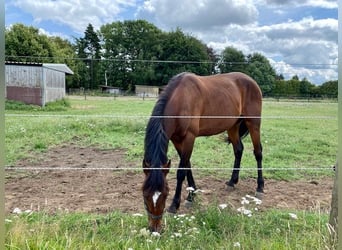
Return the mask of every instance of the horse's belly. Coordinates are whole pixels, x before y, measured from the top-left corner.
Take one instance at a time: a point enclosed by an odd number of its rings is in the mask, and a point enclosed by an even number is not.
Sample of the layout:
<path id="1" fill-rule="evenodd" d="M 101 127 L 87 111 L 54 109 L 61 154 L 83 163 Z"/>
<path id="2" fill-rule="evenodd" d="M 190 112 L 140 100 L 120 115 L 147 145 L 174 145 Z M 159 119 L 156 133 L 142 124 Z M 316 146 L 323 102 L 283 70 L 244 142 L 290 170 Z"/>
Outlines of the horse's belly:
<path id="1" fill-rule="evenodd" d="M 201 119 L 199 123 L 199 131 L 198 135 L 201 136 L 209 136 L 218 134 L 227 131 L 235 124 L 236 120 L 237 119 L 221 118 L 204 118 L 206 119 Z"/>

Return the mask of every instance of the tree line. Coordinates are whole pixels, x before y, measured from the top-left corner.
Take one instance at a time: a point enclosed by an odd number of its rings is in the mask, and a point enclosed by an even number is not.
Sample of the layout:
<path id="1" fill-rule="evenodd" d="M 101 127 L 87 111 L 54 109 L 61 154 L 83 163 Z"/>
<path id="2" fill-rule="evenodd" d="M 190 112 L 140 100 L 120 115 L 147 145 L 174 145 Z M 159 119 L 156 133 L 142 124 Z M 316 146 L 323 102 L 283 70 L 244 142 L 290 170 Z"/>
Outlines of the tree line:
<path id="1" fill-rule="evenodd" d="M 97 30 L 89 23 L 82 37 L 76 38 L 72 42 L 57 36 L 48 36 L 40 33 L 37 28 L 20 24 L 16 24 L 6 29 L 5 34 L 5 47 L 6 61 L 19 61 L 65 63 L 74 71 L 74 75 L 67 78 L 67 88 L 75 88 L 96 89 L 101 85 L 115 86 L 129 92 L 133 91 L 135 85 L 143 85 L 160 86 L 165 85 L 172 76 L 185 71 L 191 72 L 201 75 L 207 75 L 237 71 L 244 72 L 256 80 L 261 88 L 264 96 L 317 97 L 337 97 L 337 81 L 326 82 L 319 86 L 312 84 L 306 79 L 299 79 L 297 75 L 287 80 L 275 71 L 266 57 L 259 53 L 255 53 L 247 55 L 233 47 L 226 47 L 220 54 L 216 54 L 214 50 L 192 35 L 186 34 L 179 28 L 169 32 L 163 31 L 154 25 L 144 20 L 125 21 L 119 21 L 103 25 Z"/>

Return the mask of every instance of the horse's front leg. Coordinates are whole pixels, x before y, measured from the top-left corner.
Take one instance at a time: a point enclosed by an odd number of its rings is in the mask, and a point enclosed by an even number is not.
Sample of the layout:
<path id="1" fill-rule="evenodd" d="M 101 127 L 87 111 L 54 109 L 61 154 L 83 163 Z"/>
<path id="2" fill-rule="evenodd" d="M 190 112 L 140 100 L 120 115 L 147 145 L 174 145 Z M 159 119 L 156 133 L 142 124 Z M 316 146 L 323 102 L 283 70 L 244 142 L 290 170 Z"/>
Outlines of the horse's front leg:
<path id="1" fill-rule="evenodd" d="M 190 160 L 194 143 L 195 138 L 196 137 L 189 133 L 186 136 L 181 142 L 177 142 L 173 141 L 175 147 L 177 151 L 180 158 L 180 161 L 179 166 L 177 172 L 177 181 L 175 193 L 171 204 L 169 208 L 168 207 L 168 212 L 172 213 L 176 213 L 179 207 L 180 207 L 181 197 L 182 185 L 185 178 L 187 176 L 189 186 L 194 188 L 195 190 L 195 186 L 191 171 L 191 167 Z"/>
<path id="2" fill-rule="evenodd" d="M 185 170 L 181 168 L 180 167 L 177 171 L 177 182 L 176 187 L 175 194 L 173 198 L 172 202 L 170 206 L 167 210 L 170 213 L 176 213 L 180 205 L 181 199 L 182 184 L 185 178 L 187 169 Z"/>
<path id="3" fill-rule="evenodd" d="M 189 165 L 189 170 L 187 170 L 187 178 L 189 190 L 188 190 L 189 192 L 185 202 L 185 206 L 187 207 L 191 207 L 193 202 L 194 202 L 195 194 L 196 196 L 195 192 L 197 188 L 196 187 L 194 179 L 192 173 L 191 168 Z"/>

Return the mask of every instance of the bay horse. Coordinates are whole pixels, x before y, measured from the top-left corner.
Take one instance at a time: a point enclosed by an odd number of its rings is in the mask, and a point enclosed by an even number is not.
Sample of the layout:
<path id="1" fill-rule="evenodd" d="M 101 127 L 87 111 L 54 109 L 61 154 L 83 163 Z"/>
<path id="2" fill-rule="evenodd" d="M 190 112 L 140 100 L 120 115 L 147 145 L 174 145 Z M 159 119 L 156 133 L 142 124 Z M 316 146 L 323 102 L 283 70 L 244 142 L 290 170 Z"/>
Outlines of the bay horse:
<path id="1" fill-rule="evenodd" d="M 160 232 L 162 227 L 162 219 L 169 190 L 168 183 L 166 177 L 169 171 L 171 163 L 167 156 L 169 141 L 171 140 L 180 158 L 179 166 L 177 172 L 177 182 L 174 196 L 168 212 L 176 213 L 180 205 L 181 199 L 182 184 L 186 176 L 190 190 L 186 200 L 191 203 L 194 198 L 195 183 L 191 169 L 190 159 L 196 137 L 215 135 L 227 131 L 229 141 L 233 147 L 235 159 L 231 179 L 225 183 L 231 188 L 238 183 L 240 165 L 243 149 L 242 138 L 249 133 L 253 144 L 255 158 L 257 162 L 257 193 L 263 193 L 264 183 L 262 172 L 262 147 L 260 139 L 260 134 L 262 103 L 262 93 L 257 83 L 250 77 L 245 74 L 237 72 L 207 76 L 200 76 L 186 72 L 177 75 L 172 78 L 157 100 L 146 128 L 144 148 L 143 170 L 145 174 L 145 179 L 142 187 L 144 204 L 148 217 L 150 230 Z"/>

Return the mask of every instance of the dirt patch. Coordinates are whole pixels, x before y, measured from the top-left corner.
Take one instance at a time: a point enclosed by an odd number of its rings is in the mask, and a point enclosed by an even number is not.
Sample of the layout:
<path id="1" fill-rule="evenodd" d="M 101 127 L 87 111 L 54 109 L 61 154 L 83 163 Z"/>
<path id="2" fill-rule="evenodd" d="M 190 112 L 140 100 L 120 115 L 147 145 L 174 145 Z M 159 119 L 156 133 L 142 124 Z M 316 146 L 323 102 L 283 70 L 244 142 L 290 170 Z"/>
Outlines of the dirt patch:
<path id="1" fill-rule="evenodd" d="M 83 148 L 76 145 L 63 145 L 38 156 L 35 160 L 29 159 L 21 160 L 14 167 L 46 168 L 50 170 L 6 170 L 5 189 L 5 213 L 10 213 L 16 208 L 23 210 L 29 209 L 34 211 L 41 210 L 52 212 L 57 210 L 104 213 L 118 210 L 129 213 L 144 213 L 141 189 L 144 172 L 128 168 L 135 167 L 140 167 L 140 163 L 127 162 L 124 158 L 126 152 L 122 150 L 102 150 L 90 147 Z M 319 210 L 329 211 L 333 182 L 333 178 L 325 177 L 309 181 L 285 181 L 265 180 L 265 193 L 262 206 L 264 209 L 271 208 L 282 208 L 304 210 Z M 234 191 L 226 191 L 225 179 L 210 177 L 210 176 L 199 178 L 195 175 L 196 184 L 204 192 L 198 197 L 203 207 L 211 203 L 227 203 L 236 208 L 240 206 L 241 198 L 247 194 L 253 195 L 256 187 L 255 179 L 242 179 Z M 168 202 L 169 204 L 173 195 L 176 179 L 174 173 L 170 173 L 168 179 L 171 190 Z M 102 168 L 122 168 L 124 167 L 130 169 L 125 171 L 107 170 Z M 186 212 L 186 209 L 182 203 L 180 212 Z M 183 201 L 187 193 L 183 192 Z M 94 168 L 101 168 L 100 170 L 94 170 Z"/>

